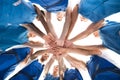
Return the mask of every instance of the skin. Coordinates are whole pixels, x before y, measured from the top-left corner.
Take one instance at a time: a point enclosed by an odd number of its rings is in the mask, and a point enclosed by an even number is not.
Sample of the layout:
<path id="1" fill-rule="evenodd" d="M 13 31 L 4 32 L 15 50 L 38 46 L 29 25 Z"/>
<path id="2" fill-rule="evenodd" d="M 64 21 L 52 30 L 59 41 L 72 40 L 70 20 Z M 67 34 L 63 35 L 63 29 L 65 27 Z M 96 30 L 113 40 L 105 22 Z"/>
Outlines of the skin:
<path id="1" fill-rule="evenodd" d="M 46 21 L 47 23 L 50 31 L 53 36 L 57 39 L 58 38 L 56 32 L 55 34 L 54 26 L 52 24 L 51 19 L 51 15 L 53 15 L 49 12 L 46 12 L 46 17 L 45 15 Z"/>
<path id="2" fill-rule="evenodd" d="M 81 69 L 81 67 L 84 71 L 86 69 L 86 65 L 83 61 L 76 59 L 73 57 L 69 55 L 66 55 L 65 57 L 67 60 L 71 65 L 72 66 L 78 68 L 76 69 Z"/>
<path id="3" fill-rule="evenodd" d="M 92 33 L 96 31 L 100 28 L 102 27 L 104 20 L 101 20 L 101 21 L 94 23 L 90 24 L 87 29 L 76 36 L 74 38 L 70 39 L 71 42 L 75 42 L 74 41 L 82 39 L 86 37 Z"/>
<path id="4" fill-rule="evenodd" d="M 78 13 L 75 12 L 78 12 L 78 5 L 76 5 L 73 9 L 71 17 L 71 23 L 66 37 L 67 40 L 69 36 L 72 31 L 72 29 L 73 29 L 78 17 Z"/>
<path id="5" fill-rule="evenodd" d="M 71 21 L 71 13 L 72 11 L 70 7 L 68 7 L 66 11 L 65 23 L 64 24 L 62 33 L 60 37 L 61 38 L 57 40 L 57 45 L 62 46 L 64 45 L 64 41 L 67 35 Z"/>
<path id="6" fill-rule="evenodd" d="M 74 41 L 85 38 L 86 37 L 90 34 L 97 30 L 101 27 L 104 20 L 102 20 L 96 23 L 92 23 L 87 29 L 78 35 L 73 38 L 69 40 L 68 39 L 69 36 L 73 29 L 77 19 L 78 15 L 78 6 L 77 4 L 73 10 L 72 11 L 70 7 L 68 7 L 65 13 L 65 22 L 64 24 L 62 33 L 59 39 L 58 38 L 54 30 L 54 26 L 52 25 L 51 18 L 51 13 L 47 12 L 46 13 L 45 15 L 42 14 L 39 8 L 35 5 L 34 5 L 36 12 L 39 15 L 36 17 L 38 21 L 41 21 L 47 33 L 47 35 L 43 33 L 40 29 L 36 28 L 38 27 L 32 23 L 28 24 L 24 24 L 22 25 L 30 31 L 32 31 L 37 35 L 44 39 L 47 44 L 50 46 L 45 49 L 39 50 L 33 53 L 33 51 L 26 57 L 24 61 L 21 62 L 22 65 L 24 63 L 26 65 L 27 65 L 32 61 L 33 61 L 39 57 L 40 56 L 42 56 L 40 60 L 40 62 L 44 62 L 49 56 L 45 54 L 52 54 L 52 56 L 45 66 L 44 69 L 44 73 L 46 74 L 48 73 L 51 66 L 54 62 L 56 60 L 58 61 L 59 72 L 60 80 L 64 79 L 63 78 L 63 75 L 65 70 L 65 66 L 66 66 L 63 59 L 64 57 L 70 64 L 70 65 L 78 69 L 82 69 L 85 70 L 86 68 L 86 64 L 82 61 L 75 58 L 69 55 L 68 53 L 72 53 L 82 55 L 87 55 L 85 56 L 92 55 L 100 55 L 101 53 L 102 52 L 98 49 L 103 49 L 103 46 L 100 45 L 86 46 L 77 45 L 73 44 Z M 64 13 L 58 13 L 57 16 L 58 20 L 62 20 Z M 42 42 L 41 44 L 32 42 L 28 45 L 36 44 L 36 45 L 38 44 L 42 46 L 43 46 Z M 54 76 L 57 75 L 57 71 L 58 69 L 55 69 L 56 72 L 53 73 Z M 84 20 L 84 19 L 85 18 L 81 19 Z M 36 47 L 34 46 L 33 46 L 34 48 Z"/>
<path id="7" fill-rule="evenodd" d="M 51 59 L 50 57 L 50 59 L 45 66 L 44 73 L 45 75 L 48 74 L 50 67 L 54 62 L 55 58 L 54 60 L 54 56 L 53 55 Z"/>
<path id="8" fill-rule="evenodd" d="M 64 17 L 66 12 L 62 11 L 58 11 L 60 12 L 57 12 L 56 16 L 58 21 L 62 21 L 63 17 Z"/>

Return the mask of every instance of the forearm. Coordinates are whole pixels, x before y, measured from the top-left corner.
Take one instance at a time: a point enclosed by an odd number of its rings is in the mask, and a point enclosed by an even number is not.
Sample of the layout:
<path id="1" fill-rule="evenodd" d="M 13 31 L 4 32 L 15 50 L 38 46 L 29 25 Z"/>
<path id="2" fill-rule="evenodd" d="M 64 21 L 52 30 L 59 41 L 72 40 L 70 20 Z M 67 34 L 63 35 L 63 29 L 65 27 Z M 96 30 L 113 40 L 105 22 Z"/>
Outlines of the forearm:
<path id="1" fill-rule="evenodd" d="M 99 49 L 91 50 L 78 48 L 70 48 L 69 47 L 68 52 L 73 53 L 79 54 L 82 55 L 87 55 L 85 56 L 92 55 L 100 55 L 101 53 Z"/>
<path id="2" fill-rule="evenodd" d="M 59 70 L 59 72 L 60 80 L 64 79 L 63 78 L 63 73 L 64 73 L 63 69 L 64 61 L 63 63 L 63 58 L 61 56 L 59 60 L 58 58 Z"/>
<path id="3" fill-rule="evenodd" d="M 84 45 L 80 46 L 82 45 L 76 45 L 74 43 L 72 47 L 74 48 L 78 48 L 90 50 L 100 49 L 104 49 L 105 47 L 102 45 L 92 45 L 82 46 Z"/>
<path id="4" fill-rule="evenodd" d="M 22 24 L 22 26 L 23 26 L 28 29 L 28 30 L 33 32 L 42 38 L 45 34 L 36 26 L 32 23 L 28 24 Z"/>
<path id="5" fill-rule="evenodd" d="M 54 61 L 54 57 L 51 57 L 51 58 L 47 63 L 45 66 L 44 70 L 45 76 L 47 74 L 50 68 Z"/>
<path id="6" fill-rule="evenodd" d="M 65 57 L 67 60 L 71 65 L 72 66 L 78 69 L 82 69 L 81 68 L 85 70 L 86 69 L 86 65 L 85 62 L 84 62 L 73 57 L 69 55 L 65 56 Z"/>
<path id="7" fill-rule="evenodd" d="M 42 47 L 40 48 L 44 47 L 44 44 L 40 42 L 28 41 L 30 42 L 28 42 L 24 44 L 23 45 L 35 48 L 39 48 Z"/>
<path id="8" fill-rule="evenodd" d="M 90 33 L 90 32 L 86 30 L 87 31 L 84 31 L 79 34 L 71 39 L 70 40 L 71 42 L 75 42 L 76 41 L 87 37 Z"/>
<path id="9" fill-rule="evenodd" d="M 40 9 L 35 5 L 34 6 L 37 14 L 37 18 L 39 22 L 40 20 L 45 29 L 47 33 L 51 33 L 50 32 L 47 22 L 46 22 L 44 17 L 43 14 L 42 14 Z"/>
<path id="10" fill-rule="evenodd" d="M 35 59 L 39 56 L 45 53 L 49 53 L 51 51 L 48 49 L 44 49 L 46 50 L 42 50 L 36 51 L 32 56 L 31 54 L 30 59 L 33 59 L 31 60 Z"/>
<path id="11" fill-rule="evenodd" d="M 51 32 L 46 21 L 45 21 L 44 17 L 40 17 L 40 20 L 45 29 L 45 30 L 47 33 L 47 34 Z"/>
<path id="12" fill-rule="evenodd" d="M 71 23 L 67 34 L 66 39 L 67 39 L 72 31 L 72 29 L 73 29 L 78 17 L 78 5 L 76 5 L 73 10 L 72 13 L 71 19 Z"/>
<path id="13" fill-rule="evenodd" d="M 99 21 L 100 22 L 90 24 L 87 29 L 76 36 L 73 38 L 69 40 L 73 42 L 75 41 L 78 40 L 85 38 L 91 34 L 92 33 L 96 31 L 100 28 L 102 27 L 104 20 L 103 20 Z"/>
<path id="14" fill-rule="evenodd" d="M 61 40 L 65 40 L 66 37 L 68 32 L 71 21 L 71 13 L 72 11 L 70 7 L 68 7 L 68 9 L 66 11 L 66 16 L 64 25 L 62 33 L 60 38 Z"/>
<path id="15" fill-rule="evenodd" d="M 48 25 L 50 31 L 52 35 L 56 38 L 57 38 L 57 34 L 56 34 L 53 26 L 51 20 L 51 13 L 50 12 L 46 12 L 46 21 Z"/>

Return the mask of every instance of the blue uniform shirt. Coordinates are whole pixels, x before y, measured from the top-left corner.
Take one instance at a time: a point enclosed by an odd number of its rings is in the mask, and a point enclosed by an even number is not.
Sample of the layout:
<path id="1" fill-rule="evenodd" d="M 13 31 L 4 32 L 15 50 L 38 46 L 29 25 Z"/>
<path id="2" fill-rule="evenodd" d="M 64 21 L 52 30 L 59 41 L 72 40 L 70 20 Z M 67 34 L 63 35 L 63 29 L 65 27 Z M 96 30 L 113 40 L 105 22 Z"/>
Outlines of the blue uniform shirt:
<path id="1" fill-rule="evenodd" d="M 9 80 L 38 80 L 43 70 L 43 68 L 44 66 L 37 61 L 39 60 L 36 60 L 22 70 L 13 77 Z"/>
<path id="2" fill-rule="evenodd" d="M 26 57 L 29 52 L 30 54 L 30 48 L 26 47 L 24 48 L 17 48 L 4 52 L 1 54 L 0 55 L 0 80 L 3 80 L 3 77 L 5 73 L 8 69 L 10 67 L 13 65 L 14 65 L 21 61 Z"/>
<path id="3" fill-rule="evenodd" d="M 17 5 L 16 6 L 13 4 L 19 0 L 0 0 L 0 25 L 6 25 L 4 26 L 11 24 L 13 25 L 16 24 L 31 23 L 36 16 L 35 10 L 31 2 L 23 0 L 21 0 L 21 2 Z"/>
<path id="4" fill-rule="evenodd" d="M 81 75 L 77 69 L 67 69 L 65 72 L 64 76 L 64 80 L 83 80 Z"/>
<path id="5" fill-rule="evenodd" d="M 120 53 L 120 23 L 112 21 L 109 21 L 108 23 L 99 30 L 100 36 L 102 40 L 104 46 L 118 53 L 119 55 Z"/>
<path id="6" fill-rule="evenodd" d="M 115 13 L 120 12 L 120 0 L 81 0 L 80 4 L 79 5 L 79 13 L 83 16 L 89 19 L 94 22 L 97 22 Z"/>
<path id="7" fill-rule="evenodd" d="M 51 0 L 53 1 L 49 0 L 30 0 L 31 2 L 39 4 L 41 6 L 49 12 L 53 12 L 64 11 L 66 10 L 68 4 L 68 0 Z"/>
<path id="8" fill-rule="evenodd" d="M 4 50 L 3 51 L 8 48 L 15 45 L 23 44 L 27 42 L 28 42 L 28 35 L 27 37 L 28 33 L 28 30 L 25 28 L 21 26 L 16 25 L 16 26 L 11 25 L 9 26 L 5 26 L 7 27 L 0 26 L 0 50 Z"/>
<path id="9" fill-rule="evenodd" d="M 59 77 L 55 77 L 49 73 L 48 73 L 45 78 L 44 80 L 59 80 Z"/>
<path id="10" fill-rule="evenodd" d="M 92 56 L 90 60 L 89 62 L 88 60 L 87 66 L 89 73 L 92 79 L 93 80 L 119 80 L 120 78 L 120 69 L 119 69 L 115 66 L 106 60 L 98 56 Z"/>

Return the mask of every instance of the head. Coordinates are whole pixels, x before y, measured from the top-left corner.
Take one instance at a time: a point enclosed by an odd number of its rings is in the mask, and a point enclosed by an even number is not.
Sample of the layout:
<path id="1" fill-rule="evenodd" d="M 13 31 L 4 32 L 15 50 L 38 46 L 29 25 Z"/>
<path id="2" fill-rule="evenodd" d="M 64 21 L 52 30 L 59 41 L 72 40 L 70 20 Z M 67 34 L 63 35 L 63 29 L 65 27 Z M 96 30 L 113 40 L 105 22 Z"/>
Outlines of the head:
<path id="1" fill-rule="evenodd" d="M 57 20 L 60 21 L 62 20 L 65 15 L 65 12 L 63 11 L 59 11 L 61 12 L 57 12 L 56 17 L 57 15 Z"/>
<path id="2" fill-rule="evenodd" d="M 33 32 L 31 30 L 28 34 L 28 38 L 32 38 L 38 36 Z"/>
<path id="3" fill-rule="evenodd" d="M 49 55 L 48 53 L 44 53 L 40 59 L 42 63 L 43 62 L 46 61 L 48 59 Z"/>
<path id="4" fill-rule="evenodd" d="M 58 64 L 57 66 L 56 64 L 53 69 L 53 76 L 56 77 L 58 76 L 59 68 Z"/>
<path id="5" fill-rule="evenodd" d="M 99 37 L 99 31 L 98 30 L 93 33 L 93 34 L 95 37 Z"/>

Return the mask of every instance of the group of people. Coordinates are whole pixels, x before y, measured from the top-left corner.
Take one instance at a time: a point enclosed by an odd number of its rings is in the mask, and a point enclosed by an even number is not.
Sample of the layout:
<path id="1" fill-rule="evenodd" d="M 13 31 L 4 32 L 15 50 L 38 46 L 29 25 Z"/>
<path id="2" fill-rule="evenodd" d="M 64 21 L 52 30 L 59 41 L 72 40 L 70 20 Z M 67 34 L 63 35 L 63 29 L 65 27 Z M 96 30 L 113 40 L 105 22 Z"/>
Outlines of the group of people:
<path id="1" fill-rule="evenodd" d="M 41 80 L 41 74 L 44 74 L 44 80 L 82 80 L 84 79 L 81 74 L 81 70 L 88 70 L 89 75 L 91 80 L 120 80 L 120 62 L 119 64 L 120 56 L 120 23 L 118 22 L 105 20 L 105 18 L 116 13 L 120 11 L 120 0 L 80 0 L 80 3 L 76 4 L 74 8 L 71 7 L 71 0 L 52 0 L 54 1 L 46 0 L 1 0 L 0 3 L 0 59 L 0 80 Z M 99 31 L 99 34 L 102 41 L 102 45 L 89 45 L 83 46 L 74 44 L 75 41 L 85 38 L 96 31 Z M 88 19 L 92 22 L 87 28 L 87 29 L 76 36 L 70 39 L 68 39 L 74 27 L 77 20 L 85 21 Z M 56 17 L 58 21 L 61 21 L 65 16 L 65 20 L 62 33 L 59 39 L 55 32 L 54 27 L 51 21 L 52 16 L 51 15 L 52 13 L 56 13 Z M 68 54 L 69 53 L 78 54 L 87 56 L 91 54 L 91 59 L 86 64 L 84 61 L 76 59 L 76 58 Z M 45 44 L 40 41 L 36 42 L 29 39 L 29 38 L 37 36 L 45 40 Z M 45 29 L 46 33 L 43 32 L 34 22 L 35 19 L 41 23 Z M 56 59 L 59 64 L 54 66 L 53 73 L 48 72 Z M 67 68 L 64 59 L 66 59 L 73 68 Z M 7 50 L 9 48 L 16 45 L 23 45 L 23 47 L 14 48 Z M 34 52 L 34 48 L 42 48 L 39 50 Z M 44 11 L 40 9 L 39 6 L 43 7 Z M 43 62 L 47 61 L 47 63 Z M 106 24 L 103 23 L 106 22 Z M 112 57 L 115 56 L 115 58 Z M 76 19 L 79 18 L 81 19 Z"/>

